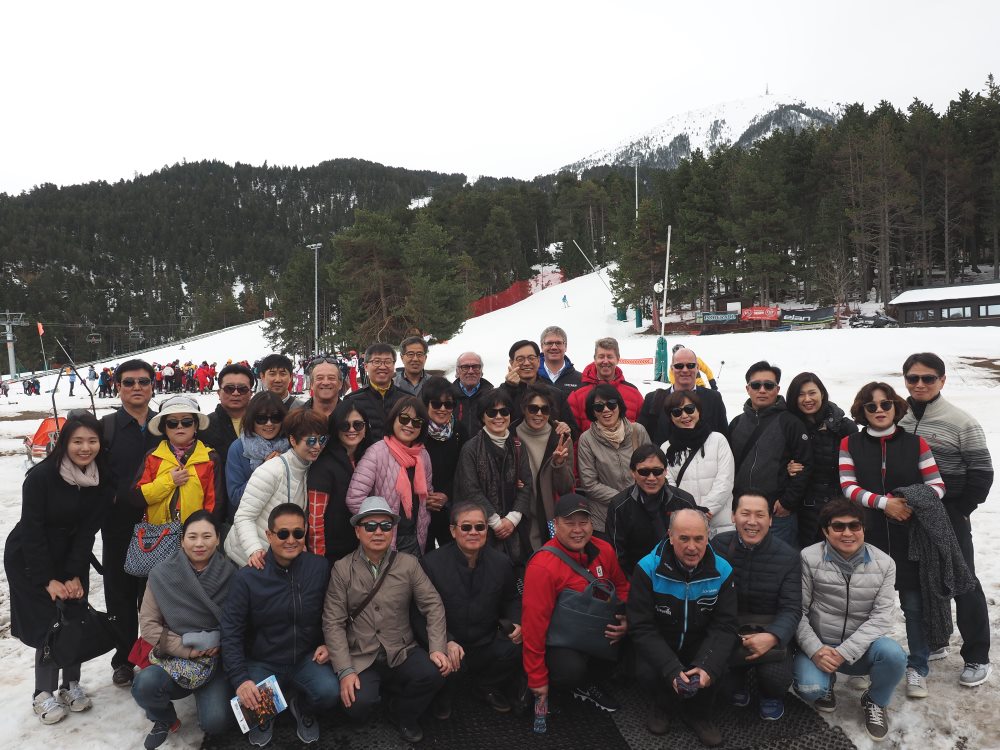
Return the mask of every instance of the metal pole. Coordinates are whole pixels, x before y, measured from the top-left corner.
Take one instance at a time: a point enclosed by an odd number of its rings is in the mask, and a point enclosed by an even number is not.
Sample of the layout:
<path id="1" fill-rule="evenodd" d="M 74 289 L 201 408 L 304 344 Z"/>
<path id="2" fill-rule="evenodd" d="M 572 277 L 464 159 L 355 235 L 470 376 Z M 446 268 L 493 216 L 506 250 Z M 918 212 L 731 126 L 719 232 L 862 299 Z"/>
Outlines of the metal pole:
<path id="1" fill-rule="evenodd" d="M 665 322 L 667 310 L 667 300 L 670 257 L 670 250 L 672 226 L 668 224 L 668 233 L 666 257 L 663 294 L 662 302 L 663 314 L 661 318 L 661 337 L 665 332 Z"/>
<path id="2" fill-rule="evenodd" d="M 636 222 L 638 222 L 639 214 L 639 208 L 638 185 L 638 162 L 636 162 L 635 169 L 635 214 Z"/>
<path id="3" fill-rule="evenodd" d="M 9 321 L 9 316 L 5 326 L 6 333 L 5 338 L 7 348 L 9 364 L 9 369 L 11 380 L 16 377 L 15 369 L 16 367 L 14 347 L 14 340 L 13 327 Z"/>
<path id="4" fill-rule="evenodd" d="M 314 340 L 313 355 L 319 354 L 318 337 L 319 330 L 318 311 L 318 251 L 322 246 L 321 242 L 307 245 L 308 249 L 314 250 Z"/>

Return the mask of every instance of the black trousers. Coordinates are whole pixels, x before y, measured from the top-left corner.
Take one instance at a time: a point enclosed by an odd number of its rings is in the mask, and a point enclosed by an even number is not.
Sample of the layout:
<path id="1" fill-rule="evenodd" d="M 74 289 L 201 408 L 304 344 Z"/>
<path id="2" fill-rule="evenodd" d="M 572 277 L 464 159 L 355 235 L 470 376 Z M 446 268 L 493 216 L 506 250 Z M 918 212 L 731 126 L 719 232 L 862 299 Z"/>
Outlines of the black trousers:
<path id="1" fill-rule="evenodd" d="M 379 703 L 384 683 L 396 693 L 395 707 L 396 719 L 403 725 L 414 726 L 444 683 L 444 679 L 425 651 L 418 647 L 409 652 L 406 660 L 397 667 L 389 667 L 387 663 L 380 660 L 360 673 L 359 677 L 361 685 L 356 694 L 355 702 L 348 708 L 343 709 L 353 721 L 364 722 Z"/>
<path id="2" fill-rule="evenodd" d="M 751 672 L 756 681 L 757 689 L 760 697 L 772 699 L 783 699 L 793 680 L 793 672 L 792 668 L 793 660 L 790 648 L 786 650 L 786 657 L 780 661 L 744 667 L 736 667 L 731 669 L 726 682 L 727 689 L 731 693 L 740 688 L 744 688 Z"/>
<path id="3" fill-rule="evenodd" d="M 674 689 L 672 683 L 654 669 L 647 661 L 636 658 L 636 678 L 643 688 L 670 713 L 680 716 L 685 715 L 711 719 L 715 701 L 720 686 L 714 682 L 709 686 L 698 690 L 696 694 L 689 698 L 682 698 Z"/>
<path id="4" fill-rule="evenodd" d="M 115 617 L 124 641 L 112 656 L 111 667 L 116 668 L 127 663 L 129 652 L 138 635 L 138 612 L 145 589 L 146 579 L 133 576 L 125 572 L 124 567 L 126 554 L 132 535 L 132 525 L 124 530 L 124 524 L 115 519 L 111 519 L 102 530 L 103 553 L 102 557 L 105 600 L 108 614 Z"/>
<path id="5" fill-rule="evenodd" d="M 611 677 L 617 662 L 595 658 L 577 650 L 566 648 L 546 647 L 546 664 L 549 674 L 549 686 L 558 689 L 571 689 L 604 681 Z"/>
<path id="6" fill-rule="evenodd" d="M 447 689 L 452 690 L 460 676 L 471 676 L 477 685 L 485 689 L 497 689 L 506 684 L 517 674 L 522 662 L 521 646 L 513 643 L 507 637 L 497 635 L 490 643 L 477 646 L 463 646 L 465 653 L 459 672 L 449 675 L 446 685 Z"/>
<path id="7" fill-rule="evenodd" d="M 989 662 L 990 639 L 990 625 L 988 608 L 984 592 L 978 577 L 975 578 L 975 586 L 971 591 L 955 598 L 956 610 L 956 622 L 963 641 L 961 655 L 966 662 L 985 664 Z M 945 505 L 950 520 L 964 559 L 970 571 L 975 575 L 975 553 L 972 539 L 970 518 L 953 506 Z M 930 644 L 933 649 L 946 644 Z"/>

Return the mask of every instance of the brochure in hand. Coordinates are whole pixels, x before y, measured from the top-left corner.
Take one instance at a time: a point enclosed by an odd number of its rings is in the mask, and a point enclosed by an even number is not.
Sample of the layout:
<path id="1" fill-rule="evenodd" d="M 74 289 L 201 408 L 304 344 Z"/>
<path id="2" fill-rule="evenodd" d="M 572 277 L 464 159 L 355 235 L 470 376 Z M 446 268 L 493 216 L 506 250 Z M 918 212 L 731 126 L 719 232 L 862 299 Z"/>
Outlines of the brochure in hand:
<path id="1" fill-rule="evenodd" d="M 272 675 L 257 683 L 257 686 L 261 694 L 261 706 L 255 710 L 242 705 L 235 695 L 231 700 L 231 706 L 242 732 L 247 733 L 253 725 L 259 726 L 288 707 L 275 675 Z"/>

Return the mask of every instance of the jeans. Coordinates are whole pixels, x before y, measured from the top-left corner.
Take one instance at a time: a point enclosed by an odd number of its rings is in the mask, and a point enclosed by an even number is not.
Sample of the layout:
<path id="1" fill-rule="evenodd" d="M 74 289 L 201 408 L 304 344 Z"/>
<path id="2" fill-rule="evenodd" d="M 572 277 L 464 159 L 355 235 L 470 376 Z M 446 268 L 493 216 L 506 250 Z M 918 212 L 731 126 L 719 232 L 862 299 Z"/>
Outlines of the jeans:
<path id="1" fill-rule="evenodd" d="M 876 639 L 861 658 L 852 664 L 845 661 L 837 671 L 850 676 L 870 675 L 871 685 L 868 691 L 870 698 L 877 704 L 883 707 L 889 706 L 894 689 L 904 676 L 906 665 L 906 654 L 898 643 L 887 636 L 883 636 Z M 818 668 L 807 654 L 799 651 L 794 658 L 793 666 L 795 690 L 804 700 L 812 702 L 822 697 L 830 688 L 832 675 Z"/>
<path id="2" fill-rule="evenodd" d="M 247 659 L 246 667 L 251 679 L 256 683 L 261 681 L 271 675 L 275 675 L 288 701 L 293 697 L 288 694 L 288 686 L 296 689 L 302 699 L 302 709 L 308 713 L 317 714 L 332 708 L 339 702 L 340 693 L 339 682 L 330 663 L 320 664 L 313 661 L 312 650 L 292 666 L 275 664 Z"/>
<path id="3" fill-rule="evenodd" d="M 785 542 L 794 549 L 800 550 L 798 536 L 798 514 L 793 512 L 790 516 L 780 517 L 776 515 L 772 517 L 771 534 Z"/>
<path id="4" fill-rule="evenodd" d="M 170 723 L 177 717 L 171 702 L 194 694 L 197 708 L 199 726 L 207 734 L 221 734 L 236 726 L 235 718 L 230 705 L 230 699 L 233 693 L 221 664 L 217 664 L 215 673 L 206 684 L 193 691 L 181 687 L 174 682 L 167 672 L 157 665 L 151 665 L 139 671 L 134 678 L 131 691 L 134 699 L 150 721 L 164 721 Z"/>
<path id="5" fill-rule="evenodd" d="M 900 589 L 898 593 L 901 607 L 904 614 L 909 653 L 907 660 L 907 666 L 912 668 L 925 678 L 929 672 L 928 659 L 930 649 L 924 631 L 922 620 L 922 597 L 919 589 Z"/>
<path id="6" fill-rule="evenodd" d="M 966 662 L 984 664 L 989 662 L 990 636 L 990 625 L 988 609 L 983 589 L 977 577 L 975 583 L 975 588 L 969 592 L 955 598 L 956 610 L 956 622 L 963 641 L 961 655 Z M 960 510 L 950 505 L 945 506 L 964 559 L 970 571 L 975 575 L 975 556 L 971 531 L 970 518 L 962 514 Z M 938 646 L 946 644 L 934 644 Z"/>

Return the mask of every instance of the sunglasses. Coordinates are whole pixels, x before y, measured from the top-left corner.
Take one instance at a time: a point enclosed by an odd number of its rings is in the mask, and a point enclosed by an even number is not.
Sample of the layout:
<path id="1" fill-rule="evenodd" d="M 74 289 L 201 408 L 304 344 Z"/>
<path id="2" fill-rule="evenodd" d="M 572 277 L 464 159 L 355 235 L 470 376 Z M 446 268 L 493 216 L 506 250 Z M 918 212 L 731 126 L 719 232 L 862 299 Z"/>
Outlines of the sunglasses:
<path id="1" fill-rule="evenodd" d="M 537 415 L 539 414 L 547 416 L 550 414 L 550 408 L 548 405 L 528 404 L 524 408 L 526 412 L 533 415 Z"/>
<path id="2" fill-rule="evenodd" d="M 865 411 L 874 414 L 880 409 L 885 412 L 890 411 L 894 406 L 893 402 L 889 400 L 880 400 L 882 401 L 865 403 L 864 406 Z"/>
<path id="3" fill-rule="evenodd" d="M 412 425 L 413 427 L 418 429 L 422 427 L 424 423 L 424 419 L 417 417 L 412 417 L 406 414 L 402 414 L 397 417 L 397 421 L 404 426 L 408 426 Z"/>
<path id="4" fill-rule="evenodd" d="M 285 541 L 291 536 L 298 540 L 304 539 L 306 533 L 303 528 L 295 528 L 294 530 L 282 529 L 272 532 L 279 540 Z"/>
<path id="5" fill-rule="evenodd" d="M 675 407 L 670 410 L 671 416 L 677 418 L 681 417 L 682 413 L 690 415 L 694 414 L 697 410 L 696 406 L 690 403 L 680 407 Z"/>
<path id="6" fill-rule="evenodd" d="M 125 378 L 120 381 L 121 385 L 127 388 L 132 388 L 137 385 L 143 388 L 150 386 L 152 380 L 149 378 L 143 377 L 141 378 Z"/>
<path id="7" fill-rule="evenodd" d="M 933 374 L 918 375 L 914 374 L 912 375 L 905 375 L 905 381 L 909 384 L 914 385 L 920 382 L 929 385 L 934 383 L 939 380 L 940 376 Z"/>
<path id="8" fill-rule="evenodd" d="M 165 426 L 169 429 L 176 429 L 180 427 L 189 428 L 195 424 L 194 418 L 184 418 L 179 420 L 173 419 L 165 419 L 164 422 Z"/>
<path id="9" fill-rule="evenodd" d="M 689 363 L 675 363 L 672 365 L 674 369 L 679 370 L 688 369 L 693 370 L 697 368 L 697 363 L 687 362 Z"/>
<path id="10" fill-rule="evenodd" d="M 484 532 L 487 527 L 486 523 L 480 522 L 475 524 L 471 523 L 463 523 L 457 527 L 464 533 L 469 533 L 474 530 L 478 532 Z"/>
<path id="11" fill-rule="evenodd" d="M 433 409 L 440 410 L 446 410 L 450 411 L 454 409 L 454 401 L 450 400 L 445 401 L 437 400 L 430 400 L 429 404 Z"/>
<path id="12" fill-rule="evenodd" d="M 317 444 L 321 447 L 325 446 L 329 438 L 327 435 L 318 436 L 312 435 L 304 438 L 303 442 L 310 448 L 315 447 Z"/>
<path id="13" fill-rule="evenodd" d="M 364 421 L 360 420 L 356 420 L 352 421 L 346 421 L 340 422 L 337 426 L 339 432 L 346 432 L 350 431 L 359 432 L 363 430 L 366 425 Z"/>
<path id="14" fill-rule="evenodd" d="M 254 424 L 263 426 L 269 422 L 273 424 L 281 424 L 284 418 L 282 414 L 278 413 L 274 413 L 270 414 L 257 414 L 254 418 Z"/>
<path id="15" fill-rule="evenodd" d="M 221 390 L 230 395 L 237 393 L 241 395 L 244 395 L 250 392 L 251 388 L 245 385 L 238 385 L 230 384 L 222 387 Z"/>
<path id="16" fill-rule="evenodd" d="M 325 363 L 334 364 L 339 366 L 339 361 L 335 357 L 325 356 L 317 356 L 308 362 L 307 367 L 311 368 L 318 364 Z"/>
<path id="17" fill-rule="evenodd" d="M 618 401 L 614 399 L 610 399 L 605 402 L 599 402 L 595 401 L 593 404 L 593 410 L 597 413 L 603 412 L 606 408 L 613 411 L 617 409 L 619 405 Z"/>
<path id="18" fill-rule="evenodd" d="M 373 533 L 379 529 L 380 529 L 384 532 L 390 532 L 394 526 L 394 522 L 390 520 L 378 522 L 374 521 L 367 521 L 359 524 L 366 532 Z"/>
<path id="19" fill-rule="evenodd" d="M 760 381 L 756 380 L 748 383 L 748 385 L 752 390 L 757 391 L 762 388 L 767 391 L 772 391 L 777 387 L 777 383 L 773 381 Z"/>
<path id="20" fill-rule="evenodd" d="M 486 409 L 485 413 L 488 418 L 496 418 L 497 416 L 506 417 L 510 417 L 510 409 L 506 407 L 502 407 L 500 408 L 494 408 Z"/>
<path id="21" fill-rule="evenodd" d="M 847 530 L 854 532 L 862 531 L 863 526 L 862 522 L 854 520 L 856 521 L 846 522 L 836 521 L 832 522 L 828 525 L 831 530 L 835 532 L 841 533 Z"/>
<path id="22" fill-rule="evenodd" d="M 652 468 L 635 468 L 636 473 L 643 477 L 649 477 L 650 475 L 658 477 L 663 475 L 666 469 L 662 467 L 656 467 Z"/>

